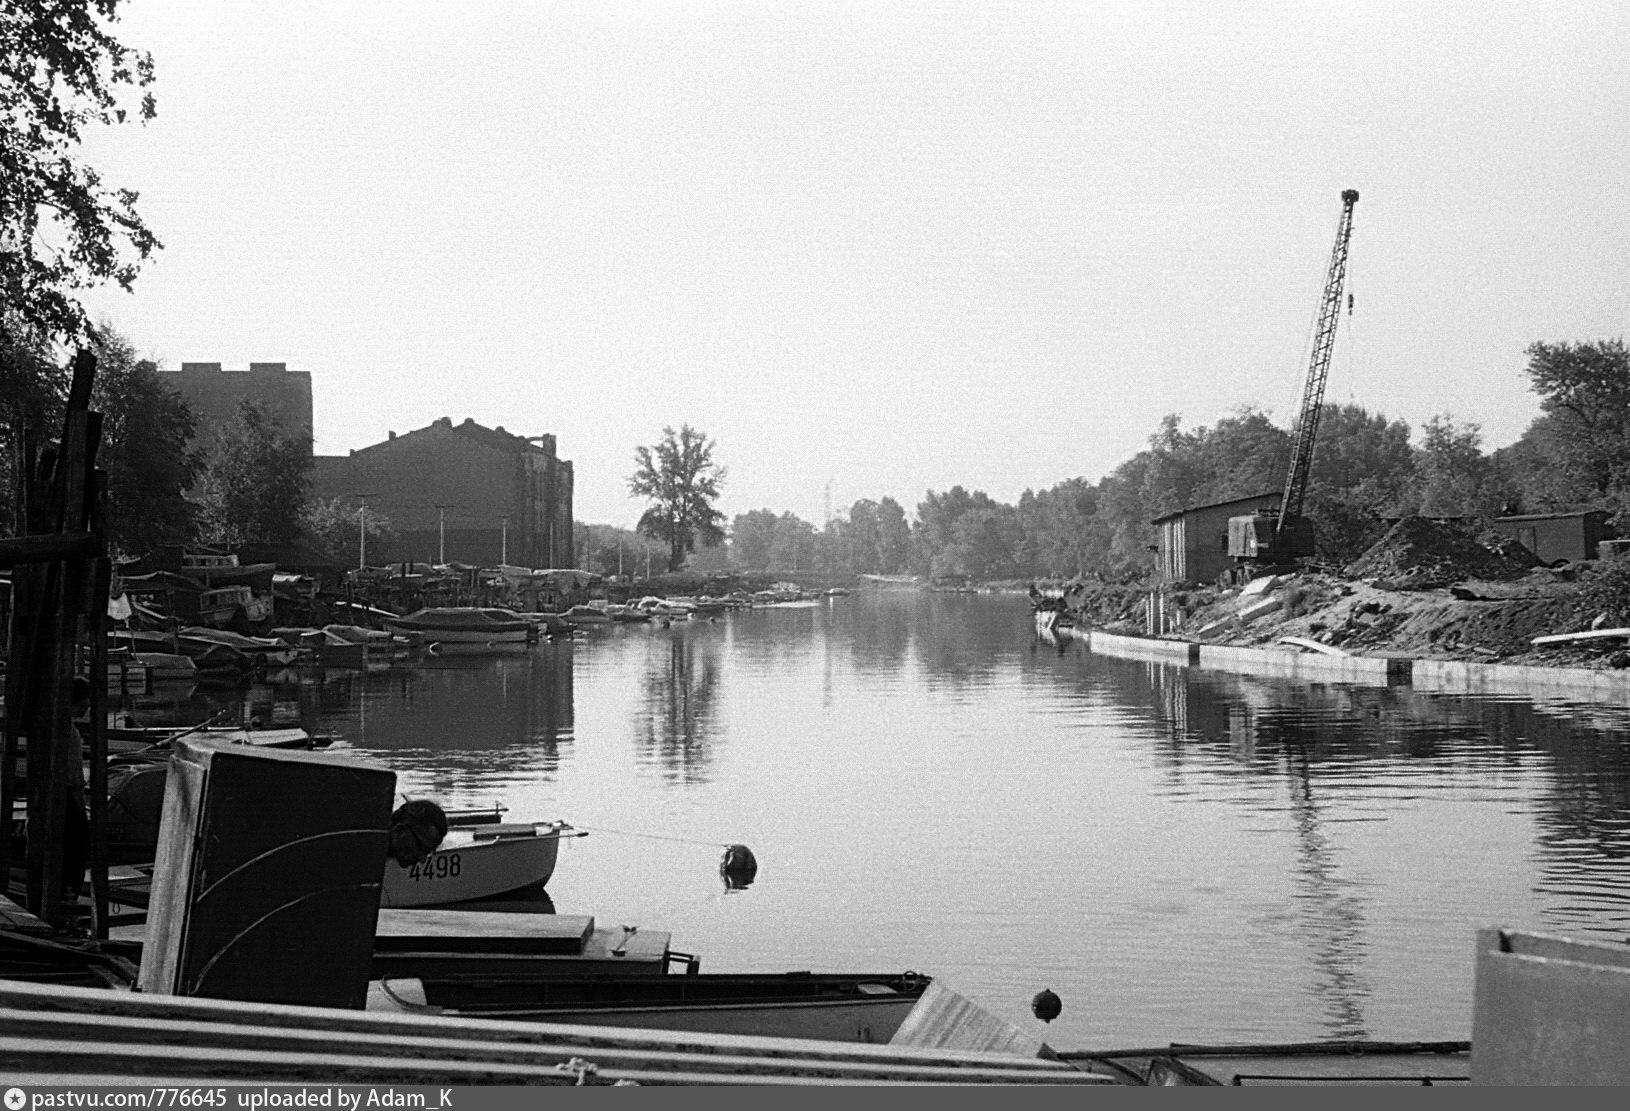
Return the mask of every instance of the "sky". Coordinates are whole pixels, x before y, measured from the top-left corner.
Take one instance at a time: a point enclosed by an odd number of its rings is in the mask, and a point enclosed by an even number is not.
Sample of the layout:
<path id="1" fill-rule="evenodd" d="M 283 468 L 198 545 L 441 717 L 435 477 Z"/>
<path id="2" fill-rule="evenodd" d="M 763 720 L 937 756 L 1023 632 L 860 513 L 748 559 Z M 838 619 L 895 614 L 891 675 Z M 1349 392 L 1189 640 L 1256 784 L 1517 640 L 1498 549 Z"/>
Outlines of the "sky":
<path id="1" fill-rule="evenodd" d="M 1436 414 L 1480 426 L 1486 451 L 1512 443 L 1540 411 L 1523 373 L 1529 344 L 1623 338 L 1630 281 L 1630 5 L 1616 2 L 1001 3 L 461 2 L 130 0 L 116 35 L 155 57 L 158 118 L 91 136 L 83 153 L 111 185 L 131 187 L 163 247 L 129 292 L 98 289 L 85 303 L 161 364 L 280 362 L 313 375 L 316 452 L 339 455 L 448 415 L 527 435 L 550 433 L 574 468 L 576 519 L 631 527 L 644 506 L 626 492 L 637 448 L 686 423 L 710 436 L 726 472 L 721 511 L 788 510 L 817 525 L 860 498 L 894 497 L 910 514 L 927 493 L 961 485 L 1006 502 L 1077 476 L 1095 482 L 1142 449 L 1167 413 L 1194 429 L 1255 405 L 1284 427 L 1294 419 L 1344 188 L 1358 189 L 1347 284 L 1354 313 L 1341 321 L 1325 401 L 1357 404 L 1419 428 Z"/>

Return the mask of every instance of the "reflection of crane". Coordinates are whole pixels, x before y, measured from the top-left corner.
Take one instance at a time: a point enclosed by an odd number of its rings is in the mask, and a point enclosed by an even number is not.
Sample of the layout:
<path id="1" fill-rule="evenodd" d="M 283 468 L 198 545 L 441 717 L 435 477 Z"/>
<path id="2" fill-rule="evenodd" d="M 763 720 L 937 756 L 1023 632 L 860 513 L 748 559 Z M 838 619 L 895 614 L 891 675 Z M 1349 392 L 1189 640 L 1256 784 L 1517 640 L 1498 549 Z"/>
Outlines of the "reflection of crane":
<path id="1" fill-rule="evenodd" d="M 1315 552 L 1313 523 L 1302 512 L 1335 336 L 1346 269 L 1353 211 L 1359 192 L 1349 189 L 1341 194 L 1343 206 L 1318 315 L 1309 368 L 1293 438 L 1290 462 L 1278 511 L 1231 517 L 1228 532 L 1228 553 L 1245 569 L 1290 564 Z"/>

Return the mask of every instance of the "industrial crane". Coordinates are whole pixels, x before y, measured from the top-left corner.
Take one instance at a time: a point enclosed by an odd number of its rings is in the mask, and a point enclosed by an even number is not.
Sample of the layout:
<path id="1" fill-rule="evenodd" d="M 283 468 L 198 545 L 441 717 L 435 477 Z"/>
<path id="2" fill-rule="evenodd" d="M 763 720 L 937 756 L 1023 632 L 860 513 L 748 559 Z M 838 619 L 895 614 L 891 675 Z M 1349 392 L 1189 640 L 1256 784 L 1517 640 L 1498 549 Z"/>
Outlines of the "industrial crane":
<path id="1" fill-rule="evenodd" d="M 1236 560 L 1235 579 L 1257 570 L 1288 565 L 1315 552 L 1314 523 L 1302 514 L 1338 319 L 1346 270 L 1353 212 L 1359 193 L 1349 188 L 1341 193 L 1342 209 L 1318 315 L 1309 367 L 1295 429 L 1288 470 L 1278 510 L 1230 518 L 1228 526 L 1228 554 Z"/>

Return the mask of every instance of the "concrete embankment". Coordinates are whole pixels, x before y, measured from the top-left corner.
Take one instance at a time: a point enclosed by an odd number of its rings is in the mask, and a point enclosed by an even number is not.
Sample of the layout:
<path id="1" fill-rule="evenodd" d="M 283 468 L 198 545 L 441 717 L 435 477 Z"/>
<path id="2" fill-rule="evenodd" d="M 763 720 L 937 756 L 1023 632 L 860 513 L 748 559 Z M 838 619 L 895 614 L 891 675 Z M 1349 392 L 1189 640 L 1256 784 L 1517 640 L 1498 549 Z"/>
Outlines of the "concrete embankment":
<path id="1" fill-rule="evenodd" d="M 1630 697 L 1630 670 L 1542 667 L 1389 657 L 1328 655 L 1291 648 L 1264 648 L 1221 646 L 1181 640 L 1128 636 L 1076 629 L 1070 634 L 1086 642 L 1093 652 L 1116 657 L 1165 660 L 1183 665 L 1317 681 L 1392 686 L 1406 685 L 1422 691 L 1451 694 L 1551 694 L 1590 700 L 1622 700 Z"/>

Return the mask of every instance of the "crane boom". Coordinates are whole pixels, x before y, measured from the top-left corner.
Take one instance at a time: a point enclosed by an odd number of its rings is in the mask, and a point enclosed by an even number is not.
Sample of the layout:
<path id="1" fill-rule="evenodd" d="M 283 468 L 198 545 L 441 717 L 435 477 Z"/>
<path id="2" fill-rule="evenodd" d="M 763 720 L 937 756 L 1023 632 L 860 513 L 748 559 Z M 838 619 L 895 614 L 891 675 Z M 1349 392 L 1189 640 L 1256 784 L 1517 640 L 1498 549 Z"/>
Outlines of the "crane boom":
<path id="1" fill-rule="evenodd" d="M 1294 434 L 1292 452 L 1279 512 L 1278 525 L 1281 531 L 1291 519 L 1300 516 L 1306 491 L 1338 320 L 1347 262 L 1354 207 L 1358 198 L 1357 190 L 1347 189 L 1341 195 L 1343 205 L 1319 312 L 1308 373 Z"/>

